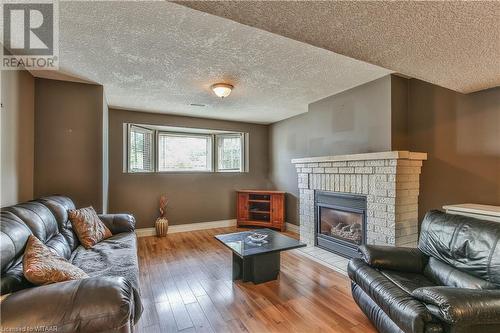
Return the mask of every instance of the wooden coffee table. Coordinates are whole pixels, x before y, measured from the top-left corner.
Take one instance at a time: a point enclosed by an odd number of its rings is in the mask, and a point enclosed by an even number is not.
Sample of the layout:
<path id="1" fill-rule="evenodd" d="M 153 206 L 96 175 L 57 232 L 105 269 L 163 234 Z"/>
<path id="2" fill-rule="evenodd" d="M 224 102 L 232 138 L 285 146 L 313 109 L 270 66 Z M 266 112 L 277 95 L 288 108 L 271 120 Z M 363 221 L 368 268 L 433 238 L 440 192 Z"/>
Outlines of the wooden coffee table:
<path id="1" fill-rule="evenodd" d="M 280 269 L 280 255 L 281 251 L 288 250 L 307 246 L 302 242 L 269 229 L 256 229 L 254 230 L 220 235 L 216 235 L 215 238 L 232 250 L 232 276 L 233 280 L 251 281 L 257 284 L 277 279 Z M 266 242 L 261 244 L 252 242 L 248 236 L 256 232 L 263 234 L 267 234 Z"/>

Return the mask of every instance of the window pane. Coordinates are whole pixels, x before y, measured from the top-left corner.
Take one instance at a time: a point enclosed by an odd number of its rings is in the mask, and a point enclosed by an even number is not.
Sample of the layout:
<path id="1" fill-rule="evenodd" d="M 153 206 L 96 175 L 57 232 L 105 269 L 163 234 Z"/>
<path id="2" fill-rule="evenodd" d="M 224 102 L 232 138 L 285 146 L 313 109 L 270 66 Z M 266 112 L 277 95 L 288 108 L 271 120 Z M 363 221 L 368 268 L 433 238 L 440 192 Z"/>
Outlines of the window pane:
<path id="1" fill-rule="evenodd" d="M 159 171 L 210 171 L 212 163 L 211 160 L 211 136 L 196 136 L 168 134 L 159 134 Z"/>
<path id="2" fill-rule="evenodd" d="M 240 171 L 242 163 L 242 140 L 241 135 L 225 135 L 218 135 L 218 170 L 228 170 Z"/>
<path id="3" fill-rule="evenodd" d="M 133 126 L 131 126 L 129 134 L 129 168 L 131 172 L 147 172 L 152 171 L 153 164 L 152 161 L 152 157 L 153 131 Z"/>

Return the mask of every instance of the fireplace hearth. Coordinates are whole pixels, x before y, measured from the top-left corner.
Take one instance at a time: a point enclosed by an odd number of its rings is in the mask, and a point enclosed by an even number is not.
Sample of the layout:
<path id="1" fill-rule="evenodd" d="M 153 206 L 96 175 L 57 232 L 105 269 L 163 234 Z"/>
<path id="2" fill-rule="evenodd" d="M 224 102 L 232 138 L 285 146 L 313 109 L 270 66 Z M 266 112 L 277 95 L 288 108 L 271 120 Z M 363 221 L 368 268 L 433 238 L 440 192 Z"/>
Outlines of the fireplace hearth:
<path id="1" fill-rule="evenodd" d="M 366 243 L 366 196 L 325 191 L 315 191 L 315 245 L 322 248 L 349 258 L 359 257 L 358 250 L 359 246 Z"/>

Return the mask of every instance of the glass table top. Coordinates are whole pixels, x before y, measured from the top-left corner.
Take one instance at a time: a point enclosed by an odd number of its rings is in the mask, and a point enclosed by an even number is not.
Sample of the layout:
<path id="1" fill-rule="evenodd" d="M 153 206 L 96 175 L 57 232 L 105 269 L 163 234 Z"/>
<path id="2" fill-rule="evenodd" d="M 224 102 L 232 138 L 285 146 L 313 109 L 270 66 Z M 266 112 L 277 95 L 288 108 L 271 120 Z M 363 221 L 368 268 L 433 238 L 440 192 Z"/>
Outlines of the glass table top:
<path id="1" fill-rule="evenodd" d="M 306 244 L 302 243 L 297 240 L 269 229 L 253 229 L 255 230 L 226 234 L 217 235 L 214 237 L 228 247 L 239 256 L 244 257 L 273 252 L 293 249 L 306 246 Z M 267 237 L 261 242 L 253 241 L 249 236 L 256 233 L 267 235 Z"/>

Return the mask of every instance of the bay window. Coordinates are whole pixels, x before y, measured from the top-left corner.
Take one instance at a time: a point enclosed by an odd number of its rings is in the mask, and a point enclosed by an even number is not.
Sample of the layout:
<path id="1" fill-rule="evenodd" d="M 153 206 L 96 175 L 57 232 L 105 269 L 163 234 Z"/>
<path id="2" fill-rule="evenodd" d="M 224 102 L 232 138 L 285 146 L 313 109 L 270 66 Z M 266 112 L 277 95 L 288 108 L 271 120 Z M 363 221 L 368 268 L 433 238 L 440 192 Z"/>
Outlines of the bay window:
<path id="1" fill-rule="evenodd" d="M 247 159 L 248 147 L 248 133 L 203 129 L 193 129 L 163 126 L 125 124 L 125 131 L 127 146 L 125 150 L 127 155 L 126 161 L 127 165 L 125 169 L 128 173 L 157 172 L 246 172 L 248 163 Z"/>

